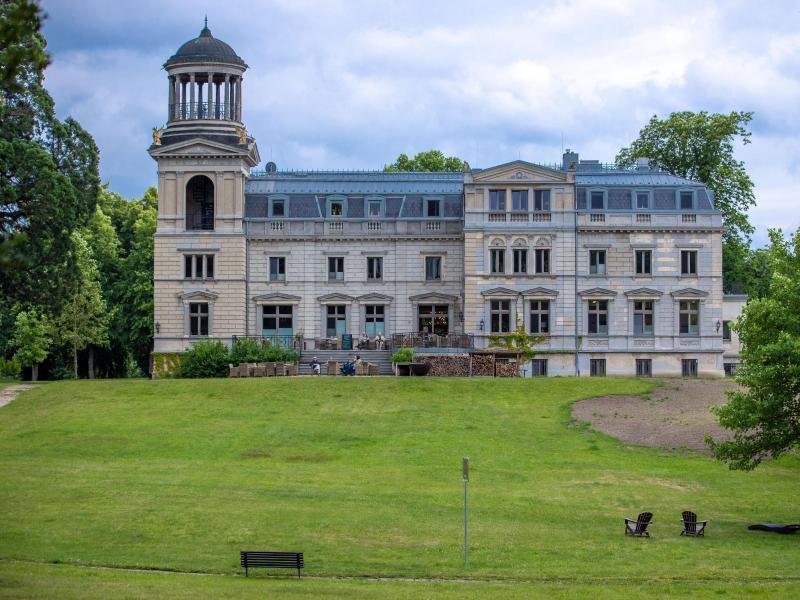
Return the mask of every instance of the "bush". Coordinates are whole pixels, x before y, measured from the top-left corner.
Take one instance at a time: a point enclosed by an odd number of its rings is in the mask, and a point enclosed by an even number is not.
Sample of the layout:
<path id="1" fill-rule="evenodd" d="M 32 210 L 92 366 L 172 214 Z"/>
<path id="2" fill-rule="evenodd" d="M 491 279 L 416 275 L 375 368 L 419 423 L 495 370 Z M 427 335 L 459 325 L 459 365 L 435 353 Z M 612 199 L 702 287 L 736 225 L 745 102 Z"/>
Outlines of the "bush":
<path id="1" fill-rule="evenodd" d="M 400 348 L 393 354 L 391 358 L 391 362 L 396 363 L 412 362 L 413 358 L 413 348 Z"/>
<path id="2" fill-rule="evenodd" d="M 267 359 L 262 359 L 263 353 L 262 348 L 260 344 L 254 340 L 246 338 L 237 338 L 231 347 L 230 352 L 230 363 L 235 365 L 240 363 L 255 362 L 261 362 Z"/>
<path id="3" fill-rule="evenodd" d="M 192 346 L 188 351 L 183 354 L 180 375 L 185 378 L 196 378 L 223 377 L 228 374 L 229 354 L 228 350 L 222 342 L 209 340 L 200 342 Z"/>
<path id="4" fill-rule="evenodd" d="M 261 361 L 268 362 L 296 363 L 299 359 L 298 353 L 291 349 L 267 345 L 262 350 Z"/>
<path id="5" fill-rule="evenodd" d="M 15 358 L 5 359 L 0 356 L 0 378 L 13 378 L 15 379 L 19 377 L 21 372 L 21 367 L 19 362 Z"/>

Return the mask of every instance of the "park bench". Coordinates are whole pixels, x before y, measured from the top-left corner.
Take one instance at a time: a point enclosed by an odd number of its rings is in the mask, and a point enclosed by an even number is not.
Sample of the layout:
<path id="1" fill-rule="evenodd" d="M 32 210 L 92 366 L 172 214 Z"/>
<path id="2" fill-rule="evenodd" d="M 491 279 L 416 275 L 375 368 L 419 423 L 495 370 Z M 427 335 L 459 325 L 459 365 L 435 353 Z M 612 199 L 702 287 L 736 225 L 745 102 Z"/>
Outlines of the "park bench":
<path id="1" fill-rule="evenodd" d="M 304 567 L 303 552 L 254 551 L 240 551 L 241 562 L 241 566 L 245 568 L 247 577 L 249 568 L 296 568 L 299 579 L 300 577 L 300 569 Z"/>

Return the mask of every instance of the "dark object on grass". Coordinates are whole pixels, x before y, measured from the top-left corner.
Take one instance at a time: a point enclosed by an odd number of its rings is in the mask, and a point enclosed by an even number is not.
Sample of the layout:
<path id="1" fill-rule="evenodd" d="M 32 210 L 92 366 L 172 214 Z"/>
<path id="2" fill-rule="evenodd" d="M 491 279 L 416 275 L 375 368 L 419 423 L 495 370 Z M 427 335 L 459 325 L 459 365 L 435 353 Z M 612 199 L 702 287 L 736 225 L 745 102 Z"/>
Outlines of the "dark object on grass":
<path id="1" fill-rule="evenodd" d="M 625 518 L 625 535 L 628 535 L 640 537 L 650 537 L 649 532 L 647 532 L 647 528 L 650 523 L 653 516 L 651 512 L 643 512 L 638 515 L 636 520 Z"/>
<path id="2" fill-rule="evenodd" d="M 416 376 L 423 376 L 427 375 L 431 367 L 430 363 L 424 362 L 426 363 L 411 363 L 410 368 L 411 375 Z"/>
<path id="3" fill-rule="evenodd" d="M 697 521 L 697 515 L 693 512 L 689 511 L 685 511 L 682 513 L 683 523 L 683 530 L 680 535 L 693 536 L 697 537 L 704 536 L 704 531 L 708 521 Z"/>
<path id="4" fill-rule="evenodd" d="M 240 551 L 241 562 L 241 566 L 245 568 L 247 577 L 249 568 L 297 568 L 298 579 L 300 576 L 300 571 L 304 566 L 304 558 L 302 552 L 251 551 Z"/>
<path id="5" fill-rule="evenodd" d="M 345 362 L 340 368 L 340 373 L 345 376 L 354 376 L 356 371 L 355 362 Z"/>
<path id="6" fill-rule="evenodd" d="M 793 534 L 800 530 L 800 524 L 773 524 L 769 523 L 767 524 L 756 524 L 748 526 L 748 530 L 755 530 L 773 532 L 781 534 Z"/>

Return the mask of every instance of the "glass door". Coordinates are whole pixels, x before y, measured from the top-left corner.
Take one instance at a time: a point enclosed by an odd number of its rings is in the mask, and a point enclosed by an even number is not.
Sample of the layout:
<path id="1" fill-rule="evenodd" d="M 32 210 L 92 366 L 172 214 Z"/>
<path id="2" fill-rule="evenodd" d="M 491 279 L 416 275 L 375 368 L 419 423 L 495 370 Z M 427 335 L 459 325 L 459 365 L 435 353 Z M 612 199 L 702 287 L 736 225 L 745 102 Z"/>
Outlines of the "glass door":
<path id="1" fill-rule="evenodd" d="M 426 305 L 422 304 L 418 306 L 418 332 L 423 333 L 430 333 L 438 335 L 447 335 L 449 331 L 449 305 Z"/>
<path id="2" fill-rule="evenodd" d="M 382 305 L 365 305 L 365 332 L 369 338 L 373 338 L 380 334 L 381 335 L 385 335 L 385 307 Z"/>
<path id="3" fill-rule="evenodd" d="M 293 309 L 292 305 L 263 305 L 262 328 L 262 335 L 269 340 L 271 344 L 287 347 L 292 347 L 293 327 Z"/>

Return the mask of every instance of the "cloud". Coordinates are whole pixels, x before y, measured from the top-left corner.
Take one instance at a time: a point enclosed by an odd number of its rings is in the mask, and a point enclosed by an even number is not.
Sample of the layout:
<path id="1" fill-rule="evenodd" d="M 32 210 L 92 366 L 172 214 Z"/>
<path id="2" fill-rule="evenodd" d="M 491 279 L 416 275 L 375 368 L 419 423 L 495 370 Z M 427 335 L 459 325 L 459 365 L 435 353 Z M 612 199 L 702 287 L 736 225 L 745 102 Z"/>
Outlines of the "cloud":
<path id="1" fill-rule="evenodd" d="M 249 63 L 244 92 L 244 117 L 265 158 L 277 161 L 280 168 L 380 168 L 401 153 L 436 148 L 467 159 L 474 166 L 488 166 L 520 157 L 539 162 L 559 162 L 563 142 L 588 158 L 612 161 L 619 148 L 631 142 L 650 117 L 680 110 L 754 110 L 752 145 L 738 149 L 756 184 L 759 205 L 751 215 L 763 243 L 767 226 L 791 219 L 797 204 L 800 123 L 795 114 L 800 101 L 800 13 L 791 1 L 762 3 L 756 11 L 748 0 L 724 2 L 595 0 L 494 2 L 346 1 L 277 0 L 268 2 L 229 0 L 222 11 L 213 6 L 208 19 L 214 35 L 228 42 Z M 145 153 L 152 127 L 163 123 L 166 110 L 166 81 L 160 65 L 184 42 L 198 34 L 203 20 L 194 3 L 189 1 L 116 3 L 94 0 L 71 3 L 44 0 L 49 17 L 45 31 L 55 58 L 47 77 L 60 114 L 72 114 L 94 134 L 101 148 L 103 176 L 120 192 L 133 196 L 155 181 L 155 166 Z"/>

